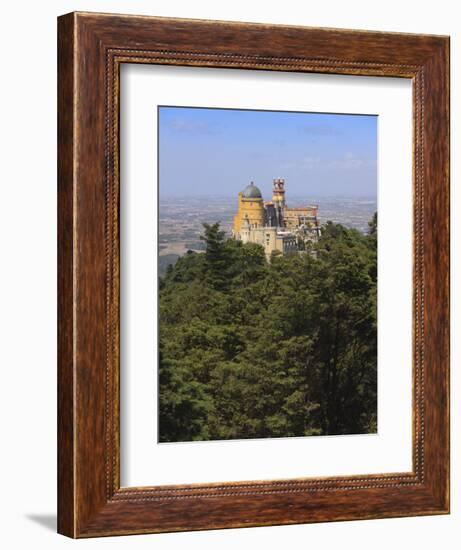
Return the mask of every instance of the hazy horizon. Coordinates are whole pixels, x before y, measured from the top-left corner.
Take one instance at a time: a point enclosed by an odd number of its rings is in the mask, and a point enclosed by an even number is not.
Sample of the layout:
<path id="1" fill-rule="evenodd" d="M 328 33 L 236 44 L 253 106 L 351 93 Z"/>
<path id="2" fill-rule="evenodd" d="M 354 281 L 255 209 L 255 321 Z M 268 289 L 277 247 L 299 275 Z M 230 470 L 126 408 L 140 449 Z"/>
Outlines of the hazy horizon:
<path id="1" fill-rule="evenodd" d="M 358 196 L 350 195 L 319 195 L 309 194 L 306 198 L 306 194 L 291 194 L 290 192 L 289 197 L 294 200 L 302 200 L 309 199 L 309 197 L 316 198 L 324 200 L 329 199 L 342 200 L 340 199 L 358 201 L 371 201 L 376 202 L 378 196 L 374 195 L 356 195 Z M 231 193 L 225 194 L 217 194 L 213 193 L 205 194 L 189 194 L 185 193 L 180 195 L 161 194 L 160 200 L 171 200 L 175 199 L 179 200 L 212 198 L 213 199 L 230 199 L 228 198 L 236 199 L 236 195 Z M 269 183 L 271 184 L 266 186 L 258 185 L 263 195 L 263 199 L 270 200 L 272 196 L 272 182 Z M 287 189 L 287 185 L 285 185 L 285 189 Z M 265 194 L 264 190 L 268 191 Z"/>
<path id="2" fill-rule="evenodd" d="M 251 180 L 259 187 L 265 200 L 271 199 L 273 177 L 285 177 L 287 199 L 345 198 L 377 200 L 377 115 L 333 114 L 179 107 L 159 107 L 159 161 L 160 199 L 205 197 L 226 198 L 235 197 Z"/>

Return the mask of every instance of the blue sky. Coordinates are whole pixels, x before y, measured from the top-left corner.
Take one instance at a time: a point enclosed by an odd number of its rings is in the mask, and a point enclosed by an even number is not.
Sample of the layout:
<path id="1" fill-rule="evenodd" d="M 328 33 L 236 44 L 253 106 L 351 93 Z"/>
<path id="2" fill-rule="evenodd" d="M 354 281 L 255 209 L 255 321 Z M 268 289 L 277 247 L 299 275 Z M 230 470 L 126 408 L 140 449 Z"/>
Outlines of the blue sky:
<path id="1" fill-rule="evenodd" d="M 377 116 L 286 112 L 176 107 L 159 107 L 159 173 L 161 197 L 234 196 L 251 181 L 258 185 L 266 199 L 270 198 L 273 177 L 285 177 L 287 197 L 377 197 Z"/>

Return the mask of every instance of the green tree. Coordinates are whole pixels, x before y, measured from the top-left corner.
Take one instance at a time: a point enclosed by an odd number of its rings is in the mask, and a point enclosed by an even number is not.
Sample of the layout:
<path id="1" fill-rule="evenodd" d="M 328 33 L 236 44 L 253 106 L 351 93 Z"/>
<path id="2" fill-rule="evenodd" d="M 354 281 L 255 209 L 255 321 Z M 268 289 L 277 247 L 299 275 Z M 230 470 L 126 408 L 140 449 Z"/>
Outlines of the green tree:
<path id="1" fill-rule="evenodd" d="M 159 287 L 160 333 L 160 435 L 162 441 L 177 441 L 361 433 L 376 432 L 376 382 L 377 328 L 376 305 L 377 277 L 377 218 L 375 214 L 367 235 L 331 222 L 324 225 L 319 243 L 309 245 L 309 252 L 291 256 L 273 254 L 267 263 L 262 246 L 226 238 L 219 224 L 204 224 L 205 254 L 186 254 L 161 278 Z"/>
<path id="2" fill-rule="evenodd" d="M 369 235 L 374 236 L 378 235 L 377 234 L 377 222 L 378 224 L 377 216 L 377 212 L 375 212 L 372 218 L 368 223 L 369 231 L 368 230 Z"/>
<path id="3" fill-rule="evenodd" d="M 217 290 L 221 290 L 227 287 L 227 279 L 226 275 L 230 262 L 228 251 L 225 241 L 225 233 L 220 227 L 219 223 L 210 224 L 204 223 L 204 235 L 200 235 L 200 239 L 204 241 L 206 246 L 205 259 L 205 273 L 208 283 Z"/>

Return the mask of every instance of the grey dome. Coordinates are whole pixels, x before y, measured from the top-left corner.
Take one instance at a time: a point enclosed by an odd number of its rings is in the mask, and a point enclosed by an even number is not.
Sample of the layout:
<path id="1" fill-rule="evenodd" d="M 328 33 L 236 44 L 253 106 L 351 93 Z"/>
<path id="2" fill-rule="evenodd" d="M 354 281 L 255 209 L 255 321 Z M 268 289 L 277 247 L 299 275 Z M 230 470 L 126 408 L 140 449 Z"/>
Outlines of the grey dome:
<path id="1" fill-rule="evenodd" d="M 250 198 L 254 199 L 258 198 L 262 198 L 262 196 L 261 192 L 257 186 L 256 187 L 252 181 L 249 185 L 247 185 L 242 194 L 244 198 Z"/>

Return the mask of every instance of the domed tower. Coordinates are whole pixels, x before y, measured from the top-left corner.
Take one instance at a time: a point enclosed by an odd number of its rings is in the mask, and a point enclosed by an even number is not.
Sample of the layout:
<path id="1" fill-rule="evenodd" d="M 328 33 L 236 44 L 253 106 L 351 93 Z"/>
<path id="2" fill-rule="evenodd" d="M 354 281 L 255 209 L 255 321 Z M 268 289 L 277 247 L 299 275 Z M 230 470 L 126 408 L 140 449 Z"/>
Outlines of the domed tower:
<path id="1" fill-rule="evenodd" d="M 240 236 L 242 225 L 243 220 L 247 217 L 250 228 L 259 227 L 264 225 L 264 205 L 261 191 L 252 181 L 243 191 L 238 194 L 238 211 L 234 219 L 233 230 L 234 236 Z"/>

